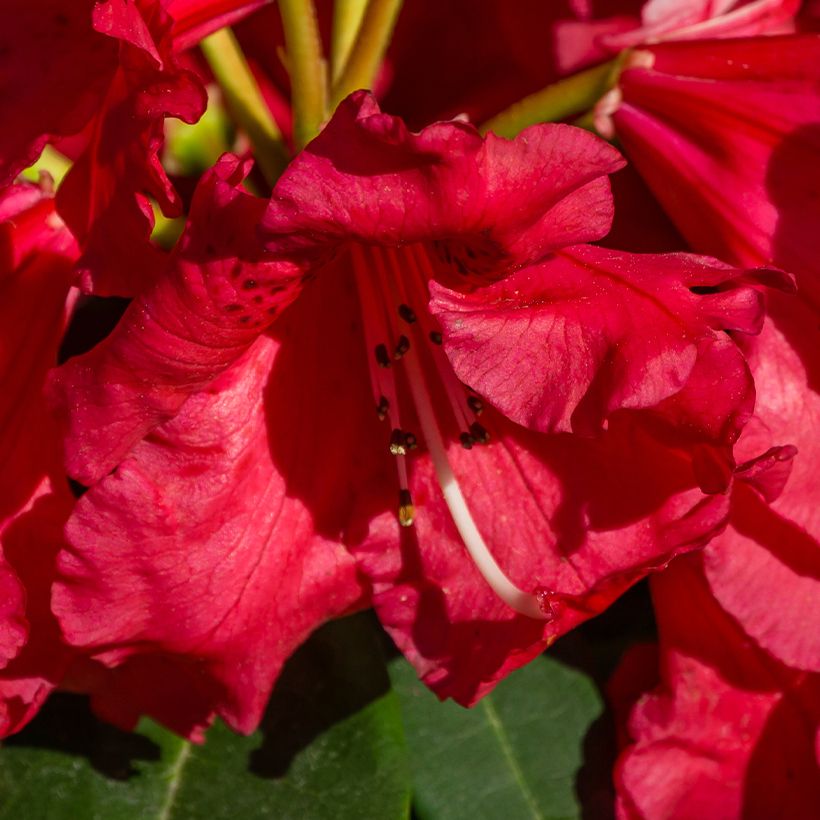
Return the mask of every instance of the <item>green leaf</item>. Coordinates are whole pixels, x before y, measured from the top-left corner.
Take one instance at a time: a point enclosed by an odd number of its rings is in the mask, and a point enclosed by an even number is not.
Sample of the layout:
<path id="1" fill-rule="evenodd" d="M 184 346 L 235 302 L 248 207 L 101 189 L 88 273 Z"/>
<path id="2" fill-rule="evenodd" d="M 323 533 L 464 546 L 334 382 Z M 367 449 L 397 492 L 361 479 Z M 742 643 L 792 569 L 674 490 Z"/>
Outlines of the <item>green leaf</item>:
<path id="1" fill-rule="evenodd" d="M 92 719 L 82 698 L 58 694 L 28 728 L 4 744 L 0 757 L 0 820 L 198 820 L 273 818 L 281 820 L 405 819 L 409 813 L 410 785 L 399 703 L 390 688 L 377 636 L 365 614 L 324 626 L 286 665 L 259 731 L 248 737 L 237 736 L 220 723 L 209 732 L 206 744 L 199 746 L 182 741 L 148 720 L 142 722 L 136 733 L 124 733 Z"/>
<path id="2" fill-rule="evenodd" d="M 442 703 L 419 682 L 409 664 L 400 658 L 390 663 L 390 673 L 401 700 L 414 784 L 414 808 L 420 820 L 497 820 L 524 820 L 581 817 L 581 808 L 576 792 L 576 777 L 584 761 L 583 748 L 586 735 L 603 711 L 601 696 L 590 677 L 547 656 L 542 656 L 507 679 L 469 711 L 451 702 Z"/>

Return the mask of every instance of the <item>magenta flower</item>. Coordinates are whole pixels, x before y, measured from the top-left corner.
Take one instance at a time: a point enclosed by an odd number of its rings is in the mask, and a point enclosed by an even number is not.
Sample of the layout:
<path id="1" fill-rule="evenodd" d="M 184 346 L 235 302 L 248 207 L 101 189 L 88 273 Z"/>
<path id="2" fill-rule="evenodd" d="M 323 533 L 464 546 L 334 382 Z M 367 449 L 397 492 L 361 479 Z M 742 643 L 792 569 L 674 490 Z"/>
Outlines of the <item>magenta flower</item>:
<path id="1" fill-rule="evenodd" d="M 624 750 L 615 771 L 618 818 L 716 817 L 727 818 L 811 817 L 820 795 L 814 737 L 819 720 L 820 675 L 802 672 L 785 666 L 753 644 L 712 596 L 697 555 L 681 559 L 651 581 L 660 634 L 660 686 L 638 697 L 627 724 L 632 743 Z"/>
<path id="2" fill-rule="evenodd" d="M 820 113 L 817 85 L 820 78 L 820 40 L 815 34 L 716 41 L 666 43 L 636 52 L 634 66 L 624 71 L 616 88 L 600 103 L 598 123 L 603 133 L 616 133 L 625 151 L 685 238 L 696 250 L 741 264 L 776 264 L 798 276 L 798 286 L 816 306 L 820 297 L 815 261 L 818 253 L 813 226 L 817 215 L 818 164 L 814 161 L 820 146 L 817 129 Z"/>
<path id="3" fill-rule="evenodd" d="M 178 216 L 182 205 L 157 156 L 162 144 L 164 118 L 173 116 L 192 123 L 200 117 L 206 105 L 205 91 L 196 76 L 180 67 L 173 52 L 170 17 L 152 0 L 106 2 L 51 0 L 35 5 L 15 0 L 7 11 L 0 42 L 8 84 L 1 91 L 16 114 L 16 126 L 0 137 L 0 184 L 7 183 L 38 156 L 47 142 L 71 136 L 73 140 L 67 149 L 75 161 L 57 195 L 58 211 L 83 251 L 78 264 L 79 282 L 85 291 L 109 295 L 133 295 L 149 283 L 153 272 L 162 264 L 162 252 L 149 241 L 153 220 L 148 197 L 152 197 L 167 216 Z"/>
<path id="4" fill-rule="evenodd" d="M 727 333 L 755 333 L 762 321 L 760 284 L 785 282 L 778 273 L 738 271 L 704 257 L 627 255 L 578 244 L 605 235 L 612 216 L 607 174 L 621 166 L 618 152 L 585 132 L 565 126 L 534 126 L 513 142 L 479 135 L 465 123 L 438 123 L 415 135 L 360 93 L 344 102 L 322 133 L 290 164 L 267 204 L 239 190 L 244 166 L 227 156 L 203 181 L 193 203 L 188 229 L 163 276 L 131 305 L 117 329 L 97 348 L 56 371 L 54 385 L 66 413 L 69 472 L 92 486 L 72 515 L 53 605 L 68 639 L 114 672 L 96 689 L 97 707 L 110 720 L 129 726 L 143 711 L 194 737 L 218 713 L 240 731 L 255 726 L 280 665 L 318 623 L 372 601 L 380 619 L 437 694 L 470 704 L 565 631 L 597 612 L 650 569 L 706 542 L 726 521 L 726 498 L 702 492 L 725 488 L 733 469 L 732 444 L 752 411 L 753 387 L 743 356 Z M 260 221 L 265 249 L 254 239 Z"/>

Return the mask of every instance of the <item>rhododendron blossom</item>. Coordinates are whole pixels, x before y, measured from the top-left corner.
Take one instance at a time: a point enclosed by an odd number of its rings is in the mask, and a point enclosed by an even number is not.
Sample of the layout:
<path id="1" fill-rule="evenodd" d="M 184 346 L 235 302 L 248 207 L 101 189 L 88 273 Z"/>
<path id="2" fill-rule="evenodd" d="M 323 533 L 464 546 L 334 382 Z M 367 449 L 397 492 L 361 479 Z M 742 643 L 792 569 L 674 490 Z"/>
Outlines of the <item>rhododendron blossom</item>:
<path id="1" fill-rule="evenodd" d="M 0 365 L 4 389 L 0 398 L 0 738 L 22 730 L 19 748 L 36 761 L 53 710 L 63 736 L 67 703 L 127 731 L 145 732 L 158 750 L 125 769 L 128 806 L 143 784 L 163 815 L 183 807 L 187 778 L 221 748 L 248 749 L 251 787 L 280 795 L 324 783 L 322 748 L 339 773 L 361 763 L 381 784 L 381 748 L 395 747 L 383 817 L 434 816 L 431 781 L 468 814 L 481 811 L 468 775 L 426 779 L 451 748 L 434 711 L 493 738 L 509 791 L 533 814 L 670 818 L 811 817 L 816 810 L 820 592 L 817 443 L 820 49 L 809 6 L 796 0 L 561 0 L 554 3 L 259 0 L 11 0 L 0 37 L 0 103 L 8 126 L 0 137 Z M 596 686 L 603 688 L 620 661 L 609 688 L 618 741 L 607 745 Z M 515 687 L 533 673 L 550 684 L 522 700 Z M 335 807 L 345 774 L 331 775 L 326 803 Z M 361 692 L 341 691 L 358 674 L 369 676 Z M 27 781 L 2 766 L 3 788 Z M 246 740 L 211 726 L 219 718 Z M 233 789 L 231 764 L 218 774 Z"/>
<path id="2" fill-rule="evenodd" d="M 277 667 L 308 628 L 364 595 L 351 574 L 354 557 L 379 614 L 430 686 L 467 704 L 569 627 L 588 617 L 650 568 L 712 536 L 726 512 L 722 497 L 702 495 L 725 485 L 732 468 L 731 445 L 751 411 L 751 381 L 740 351 L 719 329 L 755 333 L 761 320 L 760 283 L 786 284 L 776 272 L 742 272 L 701 257 L 629 256 L 574 244 L 605 234 L 612 214 L 606 174 L 620 166 L 618 153 L 581 131 L 561 126 L 534 127 L 513 142 L 480 138 L 469 125 L 439 124 L 414 135 L 362 94 L 344 103 L 320 136 L 286 170 L 260 223 L 267 251 L 256 250 L 246 227 L 263 205 L 235 188 L 243 172 L 225 159 L 192 213 L 191 228 L 169 273 L 131 305 L 118 329 L 95 350 L 68 363 L 55 377 L 67 414 L 70 470 L 86 484 L 105 479 L 83 498 L 71 523 L 55 607 L 72 643 L 124 647 L 96 653 L 111 666 L 138 652 L 212 655 L 208 670 L 229 693 L 230 705 L 210 705 L 239 727 L 253 726 Z M 192 520 L 184 543 L 208 587 L 228 569 L 216 544 L 229 537 L 232 573 L 246 579 L 226 602 L 203 609 L 193 593 L 183 631 L 166 618 L 137 617 L 117 586 L 142 587 L 153 612 L 164 612 L 175 574 L 139 542 L 162 523 L 143 504 Z M 333 564 L 337 595 L 321 591 L 329 568 L 322 568 L 315 593 L 266 568 L 280 550 L 282 517 L 303 519 L 303 564 L 318 543 L 339 542 Z M 188 452 L 194 430 L 227 441 L 219 460 L 190 468 L 202 488 L 202 472 L 262 472 L 196 502 L 179 454 L 170 462 L 156 450 Z M 199 421 L 242 385 L 250 393 L 243 428 Z M 275 639 L 263 629 L 271 606 L 300 607 L 302 625 Z M 609 496 L 647 482 L 661 463 L 668 480 L 616 513 Z M 262 474 L 272 515 L 264 535 L 239 522 L 258 505 Z M 575 486 L 568 464 L 583 458 L 604 480 Z M 122 573 L 122 549 L 140 549 L 143 583 Z M 215 228 L 208 196 L 230 205 L 236 223 Z M 244 682 L 223 657 L 250 654 L 258 666 Z M 702 400 L 716 378 L 735 384 L 727 403 Z M 253 468 L 227 440 L 253 434 Z M 108 556 L 99 550 L 100 526 L 121 547 Z M 106 600 L 103 622 L 87 604 L 100 595 Z M 303 484 L 305 474 L 325 475 L 318 492 Z M 216 617 L 222 637 L 201 650 Z M 282 448 L 275 431 L 286 429 L 295 444 Z M 268 604 L 258 598 L 274 582 L 280 589 Z M 221 608 L 238 606 L 246 615 L 219 616 Z M 528 434 L 508 418 L 542 432 Z M 280 314 L 269 338 L 261 332 Z M 632 449 L 631 467 L 618 454 Z"/>

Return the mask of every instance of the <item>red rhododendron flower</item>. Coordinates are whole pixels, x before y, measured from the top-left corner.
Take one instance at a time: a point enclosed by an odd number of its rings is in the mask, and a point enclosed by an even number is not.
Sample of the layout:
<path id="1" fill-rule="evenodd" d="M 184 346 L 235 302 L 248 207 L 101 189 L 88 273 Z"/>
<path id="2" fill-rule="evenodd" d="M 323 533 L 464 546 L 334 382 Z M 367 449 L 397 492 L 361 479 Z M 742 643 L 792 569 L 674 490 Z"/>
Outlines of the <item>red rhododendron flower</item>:
<path id="1" fill-rule="evenodd" d="M 704 577 L 699 556 L 683 558 L 651 581 L 660 634 L 662 687 L 638 700 L 627 726 L 634 743 L 626 748 L 616 769 L 619 818 L 687 818 L 696 816 L 730 818 L 813 817 L 820 798 L 820 783 L 815 746 L 820 716 L 820 675 L 790 670 L 753 645 L 714 600 Z"/>
<path id="2" fill-rule="evenodd" d="M 820 120 L 820 38 L 813 35 L 660 44 L 634 54 L 635 66 L 624 71 L 615 90 L 599 106 L 598 125 L 605 133 L 616 133 L 626 152 L 692 248 L 740 264 L 774 263 L 798 275 L 798 286 L 816 306 L 820 297 L 815 262 L 816 191 L 820 182 L 816 158 L 819 148 L 817 125 Z"/>
<path id="3" fill-rule="evenodd" d="M 77 256 L 76 244 L 54 211 L 53 197 L 38 186 L 20 183 L 5 190 L 0 198 L 0 340 L 0 378 L 4 387 L 0 402 L 0 451 L 4 468 L 0 474 L 0 737 L 18 729 L 30 719 L 59 680 L 68 658 L 49 607 L 50 586 L 54 575 L 54 560 L 62 539 L 62 528 L 73 504 L 63 473 L 58 432 L 41 392 L 48 369 L 54 365 L 71 303 L 69 289 L 73 279 L 72 265 Z"/>
<path id="4" fill-rule="evenodd" d="M 820 343 L 815 312 L 799 298 L 770 295 L 770 315 L 762 332 L 748 347 L 758 393 L 754 417 L 745 428 L 736 450 L 738 456 L 764 454 L 740 468 L 734 483 L 729 527 L 695 558 L 680 560 L 652 581 L 661 639 L 661 688 L 637 701 L 628 726 L 632 742 L 622 757 L 617 776 L 621 817 L 704 817 L 812 817 L 820 796 L 816 743 L 820 722 L 820 643 L 820 607 L 820 514 L 815 502 L 820 486 L 816 469 L 820 407 L 817 385 Z M 622 701 L 629 679 L 647 678 L 647 668 L 634 671 L 634 662 L 617 675 L 615 695 Z M 772 442 L 789 442 L 789 446 L 771 448 Z"/>
<path id="5" fill-rule="evenodd" d="M 733 494 L 731 523 L 725 534 L 710 544 L 704 555 L 704 571 L 711 590 L 721 605 L 761 647 L 791 667 L 820 672 L 820 513 L 816 501 L 820 486 L 817 470 L 820 403 L 817 386 L 820 375 L 820 336 L 814 311 L 792 298 L 787 301 L 773 300 L 772 317 L 751 354 L 758 394 L 755 416 L 742 437 L 741 451 L 760 452 L 773 442 L 787 442 L 798 449 L 785 491 L 769 504 L 742 482 Z"/>
<path id="6" fill-rule="evenodd" d="M 551 125 L 532 127 L 516 140 L 481 139 L 470 125 L 442 122 L 413 135 L 362 93 L 345 101 L 321 134 L 293 161 L 276 186 L 269 206 L 239 190 L 244 167 L 226 157 L 199 187 L 184 237 L 163 277 L 131 305 L 114 333 L 90 353 L 70 361 L 54 377 L 68 423 L 69 471 L 92 486 L 71 518 L 54 604 L 67 637 L 109 668 L 132 664 L 153 680 L 151 696 L 129 688 L 130 704 L 107 700 L 107 716 L 127 726 L 143 710 L 165 720 L 177 698 L 156 670 L 187 669 L 193 694 L 171 725 L 194 736 L 217 712 L 242 731 L 254 727 L 281 663 L 318 623 L 369 601 L 427 683 L 441 694 L 469 704 L 560 634 L 601 609 L 649 569 L 704 543 L 723 525 L 727 501 L 697 488 L 729 477 L 732 443 L 752 410 L 751 380 L 743 358 L 725 331 L 754 334 L 762 321 L 760 283 L 785 281 L 778 273 L 738 271 L 704 257 L 633 256 L 575 244 L 602 237 L 612 218 L 607 174 L 622 165 L 618 152 L 581 130 Z M 259 249 L 252 231 L 261 218 L 266 250 Z M 559 380 L 553 355 L 573 377 Z M 731 388 L 716 402 L 715 384 Z"/>
<path id="7" fill-rule="evenodd" d="M 165 117 L 174 116 L 193 123 L 205 109 L 205 91 L 194 75 L 180 68 L 172 52 L 171 21 L 157 0 L 111 0 L 107 2 L 46 0 L 33 4 L 15 2 L 6 11 L 0 42 L 0 57 L 8 83 L 3 89 L 4 100 L 14 108 L 16 127 L 7 130 L 0 144 L 0 179 L 6 183 L 35 159 L 49 140 L 82 132 L 80 152 L 58 193 L 58 210 L 84 251 L 78 267 L 84 289 L 100 293 L 130 295 L 145 286 L 161 261 L 161 251 L 149 242 L 153 219 L 148 196 L 153 197 L 167 216 L 179 215 L 181 202 L 158 160 Z"/>

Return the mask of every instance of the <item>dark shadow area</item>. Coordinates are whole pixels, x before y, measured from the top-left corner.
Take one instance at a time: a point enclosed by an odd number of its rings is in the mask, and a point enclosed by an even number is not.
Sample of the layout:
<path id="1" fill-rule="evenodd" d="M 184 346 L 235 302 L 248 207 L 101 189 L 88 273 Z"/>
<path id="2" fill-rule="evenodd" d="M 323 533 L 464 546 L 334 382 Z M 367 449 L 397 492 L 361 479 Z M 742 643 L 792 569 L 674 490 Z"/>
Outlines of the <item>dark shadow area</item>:
<path id="1" fill-rule="evenodd" d="M 390 686 L 380 645 L 381 640 L 375 618 L 370 610 L 326 625 L 316 632 L 294 655 L 286 664 L 278 680 L 260 726 L 264 738 L 262 746 L 251 754 L 249 769 L 256 775 L 266 778 L 280 778 L 286 775 L 295 756 L 333 725 L 356 713 L 388 692 Z"/>
<path id="2" fill-rule="evenodd" d="M 637 643 L 656 640 L 657 633 L 648 582 L 644 580 L 631 588 L 600 615 L 586 622 L 558 640 L 548 653 L 568 666 L 578 669 L 592 678 L 601 690 L 606 709 L 590 727 L 584 739 L 583 752 L 584 762 L 576 777 L 576 791 L 584 820 L 607 820 L 614 817 L 615 794 L 612 778 L 613 768 L 619 752 L 617 744 L 615 723 L 610 705 L 607 701 L 605 687 L 627 649 Z"/>
<path id="3" fill-rule="evenodd" d="M 87 352 L 110 334 L 127 308 L 131 300 L 118 297 L 105 298 L 89 296 L 81 296 L 75 309 L 58 351 L 57 362 L 61 364 L 71 357 Z"/>
<path id="4" fill-rule="evenodd" d="M 156 744 L 143 736 L 122 731 L 98 720 L 92 713 L 86 697 L 72 694 L 58 693 L 50 697 L 37 716 L 22 732 L 5 740 L 2 746 L 48 749 L 76 757 L 86 758 L 92 767 L 103 776 L 115 780 L 126 780 L 138 774 L 134 766 L 135 761 L 156 761 L 160 759 L 160 749 Z"/>
<path id="5" fill-rule="evenodd" d="M 633 586 L 598 616 L 584 623 L 559 639 L 549 651 L 550 656 L 588 675 L 602 688 L 610 678 L 624 652 L 633 644 L 657 640 L 657 633 L 648 582 L 644 580 Z"/>
<path id="6" fill-rule="evenodd" d="M 765 186 L 772 203 L 777 209 L 777 221 L 772 242 L 771 258 L 775 264 L 796 276 L 799 296 L 815 305 L 820 304 L 820 237 L 817 227 L 820 210 L 820 164 L 816 161 L 820 153 L 820 123 L 812 123 L 798 128 L 781 141 L 772 153 L 766 171 Z M 792 307 L 797 300 L 792 297 L 785 300 L 785 310 L 773 310 L 776 322 L 800 356 L 809 371 L 810 387 L 820 391 L 820 370 L 817 353 L 817 321 L 814 313 L 812 330 L 806 334 L 806 326 L 789 320 Z"/>

